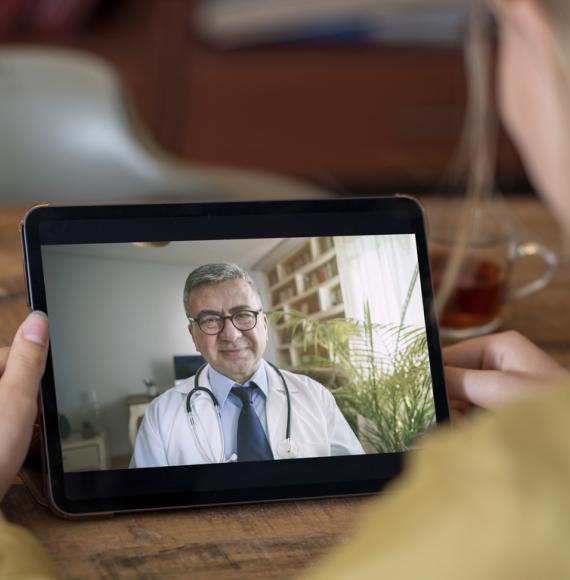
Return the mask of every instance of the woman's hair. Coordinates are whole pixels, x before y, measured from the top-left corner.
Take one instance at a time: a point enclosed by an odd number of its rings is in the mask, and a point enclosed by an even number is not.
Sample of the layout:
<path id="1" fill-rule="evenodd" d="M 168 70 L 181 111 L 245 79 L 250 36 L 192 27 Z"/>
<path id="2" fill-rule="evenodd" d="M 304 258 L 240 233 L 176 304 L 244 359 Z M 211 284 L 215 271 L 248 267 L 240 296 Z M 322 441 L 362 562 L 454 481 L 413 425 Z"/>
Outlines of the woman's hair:
<path id="1" fill-rule="evenodd" d="M 451 254 L 449 262 L 438 292 L 438 310 L 442 310 L 452 291 L 459 273 L 472 230 L 474 210 L 496 194 L 494 181 L 497 135 L 497 118 L 492 83 L 493 60 L 491 19 L 484 0 L 471 0 L 469 7 L 468 29 L 465 38 L 465 67 L 467 76 L 468 96 L 463 133 L 455 173 L 466 173 L 465 197 L 457 229 L 457 242 Z M 558 217 L 564 227 L 566 250 L 570 249 L 570 0 L 535 0 L 543 10 L 554 32 L 557 55 L 556 70 L 559 98 L 562 105 L 565 142 L 564 153 L 568 160 L 563 166 L 565 173 L 562 184 L 569 194 L 564 215 Z M 495 5 L 499 6 L 515 0 L 494 0 Z"/>
<path id="2" fill-rule="evenodd" d="M 494 179 L 496 155 L 497 123 L 491 84 L 492 51 L 490 17 L 484 0 L 472 0 L 469 5 L 468 25 L 464 43 L 464 56 L 467 79 L 467 99 L 465 119 L 459 150 L 451 171 L 451 179 L 454 185 L 464 183 L 465 195 L 460 214 L 456 227 L 457 238 L 449 259 L 444 276 L 438 291 L 438 309 L 440 313 L 450 296 L 458 276 L 472 232 L 474 209 L 494 194 Z"/>

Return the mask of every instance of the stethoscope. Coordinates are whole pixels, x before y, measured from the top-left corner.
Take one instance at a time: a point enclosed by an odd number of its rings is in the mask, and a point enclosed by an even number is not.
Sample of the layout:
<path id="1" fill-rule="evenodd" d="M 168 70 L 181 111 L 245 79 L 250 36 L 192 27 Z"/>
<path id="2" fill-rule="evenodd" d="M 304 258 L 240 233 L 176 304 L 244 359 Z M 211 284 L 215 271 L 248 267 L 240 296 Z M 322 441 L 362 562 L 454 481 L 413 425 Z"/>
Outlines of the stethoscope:
<path id="1" fill-rule="evenodd" d="M 221 419 L 221 409 L 218 401 L 211 389 L 199 385 L 200 378 L 202 373 L 207 366 L 207 362 L 199 368 L 195 375 L 194 386 L 187 395 L 186 400 L 186 410 L 188 415 L 189 423 L 199 450 L 205 460 L 209 463 L 221 463 L 234 462 L 238 459 L 236 454 L 232 454 L 229 459 L 225 459 L 225 451 L 223 429 Z M 206 432 L 201 422 L 199 414 L 195 414 L 192 405 L 192 400 L 195 395 L 202 392 L 208 395 L 215 411 L 221 443 L 221 452 L 217 457 L 208 437 L 200 438 L 198 431 Z M 267 362 L 276 372 L 281 380 L 286 393 L 287 405 L 287 415 L 285 439 L 279 442 L 277 446 L 277 452 L 278 458 L 283 459 L 295 458 L 299 456 L 297 445 L 291 439 L 291 406 L 290 393 L 283 374 L 274 364 Z M 206 445 L 202 444 L 205 438 Z"/>

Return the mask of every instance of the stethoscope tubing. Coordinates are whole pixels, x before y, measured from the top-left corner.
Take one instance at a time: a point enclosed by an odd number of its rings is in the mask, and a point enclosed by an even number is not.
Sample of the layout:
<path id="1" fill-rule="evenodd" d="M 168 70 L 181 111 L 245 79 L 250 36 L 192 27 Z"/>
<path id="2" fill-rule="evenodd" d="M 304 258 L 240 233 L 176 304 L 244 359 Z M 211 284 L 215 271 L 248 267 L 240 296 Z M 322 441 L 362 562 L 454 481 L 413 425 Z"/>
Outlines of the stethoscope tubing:
<path id="1" fill-rule="evenodd" d="M 204 363 L 197 371 L 195 375 L 194 387 L 189 392 L 186 398 L 186 411 L 191 418 L 193 414 L 191 403 L 192 397 L 199 392 L 203 392 L 207 393 L 219 415 L 220 415 L 220 408 L 219 403 L 215 395 L 209 388 L 200 386 L 199 381 L 202 373 L 209 363 Z M 266 361 L 276 372 L 280 378 L 284 387 L 286 395 L 287 403 L 286 440 L 290 440 L 291 430 L 291 404 L 290 393 L 285 379 L 281 371 L 273 364 L 267 361 Z"/>

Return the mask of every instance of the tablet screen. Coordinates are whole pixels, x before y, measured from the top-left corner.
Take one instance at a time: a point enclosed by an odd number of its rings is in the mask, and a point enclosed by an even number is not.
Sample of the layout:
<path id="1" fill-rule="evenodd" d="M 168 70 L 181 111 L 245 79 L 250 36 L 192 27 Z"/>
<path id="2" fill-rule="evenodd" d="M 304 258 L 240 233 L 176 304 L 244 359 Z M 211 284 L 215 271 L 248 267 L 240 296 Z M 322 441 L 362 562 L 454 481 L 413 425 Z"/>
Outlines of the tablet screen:
<path id="1" fill-rule="evenodd" d="M 88 233 L 94 222 L 70 222 L 63 229 L 60 220 L 39 227 L 43 297 L 50 320 L 53 401 L 58 421 L 57 437 L 68 498 L 92 499 L 94 495 L 118 495 L 116 477 L 194 467 L 195 482 L 209 473 L 199 468 L 236 469 L 235 476 L 249 465 L 266 472 L 272 481 L 292 483 L 290 469 L 283 464 L 317 468 L 310 480 L 318 484 L 318 460 L 358 461 L 367 457 L 397 457 L 418 444 L 418 439 L 446 414 L 444 392 L 434 388 L 434 361 L 427 296 L 432 294 L 419 252 L 423 251 L 422 233 L 412 227 L 362 225 L 341 232 L 334 224 L 325 229 L 327 235 L 248 235 L 244 231 L 207 235 L 145 224 L 141 231 L 123 221 L 123 234 Z M 87 475 L 109 473 L 105 493 L 86 491 Z M 278 481 L 279 470 L 289 469 L 287 476 Z M 232 488 L 227 480 L 216 489 Z M 316 230 L 308 222 L 304 231 Z"/>
<path id="2" fill-rule="evenodd" d="M 243 404 L 231 388 L 254 379 L 253 405 L 271 449 L 266 458 L 288 458 L 286 439 L 296 448 L 295 458 L 404 451 L 435 422 L 435 410 L 414 234 L 256 239 L 173 242 L 166 245 L 108 244 L 56 245 L 42 247 L 47 304 L 52 321 L 51 332 L 57 406 L 71 428 L 62 441 L 64 471 L 140 467 L 154 467 L 238 460 L 238 426 Z M 217 404 L 204 392 L 190 395 L 193 421 L 189 422 L 186 401 L 194 385 L 189 376 L 176 379 L 174 361 L 182 356 L 208 363 L 198 382 L 213 391 Z M 296 390 L 291 406 L 291 437 L 286 437 L 287 406 L 282 377 L 289 390 Z M 184 286 L 191 273 L 198 277 L 198 285 L 184 305 Z M 274 405 L 273 390 L 280 400 Z"/>

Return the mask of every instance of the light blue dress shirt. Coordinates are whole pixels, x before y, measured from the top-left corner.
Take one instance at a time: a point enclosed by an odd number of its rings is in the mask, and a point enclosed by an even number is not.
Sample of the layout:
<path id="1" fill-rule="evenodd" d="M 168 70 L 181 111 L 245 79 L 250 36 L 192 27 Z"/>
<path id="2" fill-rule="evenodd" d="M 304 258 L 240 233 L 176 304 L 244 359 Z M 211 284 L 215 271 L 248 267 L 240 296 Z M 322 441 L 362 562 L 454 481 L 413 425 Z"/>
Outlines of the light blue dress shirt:
<path id="1" fill-rule="evenodd" d="M 230 391 L 236 384 L 233 380 L 221 374 L 210 366 L 208 370 L 208 377 L 211 388 L 219 404 L 224 441 L 225 457 L 227 461 L 233 453 L 237 454 L 237 430 L 242 404 L 239 398 Z M 265 433 L 268 437 L 266 413 L 266 401 L 268 393 L 268 381 L 266 364 L 264 360 L 251 378 L 244 384 L 238 386 L 249 386 L 252 381 L 260 388 L 253 390 L 252 403 L 255 411 L 259 418 Z"/>

